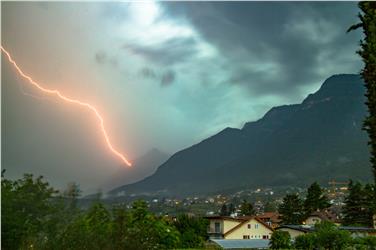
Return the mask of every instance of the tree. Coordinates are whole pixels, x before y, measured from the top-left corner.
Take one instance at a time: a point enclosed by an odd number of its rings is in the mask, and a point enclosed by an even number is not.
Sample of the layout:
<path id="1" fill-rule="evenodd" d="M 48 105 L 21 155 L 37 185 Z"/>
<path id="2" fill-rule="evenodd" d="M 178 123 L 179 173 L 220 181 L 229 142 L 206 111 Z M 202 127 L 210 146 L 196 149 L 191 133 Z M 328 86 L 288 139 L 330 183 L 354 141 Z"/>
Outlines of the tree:
<path id="1" fill-rule="evenodd" d="M 226 204 L 223 204 L 220 210 L 220 215 L 223 216 L 228 216 L 229 214 L 228 209 Z"/>
<path id="2" fill-rule="evenodd" d="M 269 202 L 269 201 L 265 204 L 264 211 L 265 212 L 276 212 L 278 210 L 276 204 L 273 202 Z"/>
<path id="3" fill-rule="evenodd" d="M 99 202 L 94 202 L 91 206 L 86 212 L 82 213 L 75 217 L 72 221 L 65 229 L 61 236 L 60 241 L 60 245 L 58 249 L 78 249 L 82 248 L 87 249 L 109 249 L 111 245 L 111 241 L 108 240 L 111 238 L 111 215 L 109 211 Z"/>
<path id="4" fill-rule="evenodd" d="M 297 249 L 313 250 L 317 248 L 316 240 L 317 242 L 316 235 L 313 233 L 308 233 L 306 234 L 300 235 L 295 238 L 294 244 L 294 248 Z"/>
<path id="5" fill-rule="evenodd" d="M 176 248 L 179 244 L 179 233 L 173 226 L 168 224 L 168 222 L 162 219 L 158 218 L 147 210 L 147 205 L 145 201 L 137 201 L 133 203 L 132 208 L 130 212 L 130 219 L 125 233 L 124 240 L 124 249 L 171 249 Z"/>
<path id="6" fill-rule="evenodd" d="M 368 226 L 371 227 L 373 227 L 373 217 L 376 213 L 376 185 L 368 184 L 367 183 L 364 187 L 363 191 L 364 195 L 364 208 L 365 206 L 364 214 L 368 222 Z"/>
<path id="7" fill-rule="evenodd" d="M 348 32 L 361 27 L 363 30 L 364 38 L 360 43 L 361 48 L 357 52 L 362 58 L 364 63 L 364 67 L 361 72 L 362 77 L 365 83 L 366 91 L 365 95 L 367 99 L 365 103 L 368 109 L 368 115 L 363 124 L 363 129 L 369 134 L 370 158 L 371 166 L 374 178 L 374 184 L 372 198 L 369 205 L 371 214 L 376 212 L 376 72 L 376 2 L 368 1 L 363 1 L 358 3 L 358 5 L 361 11 L 358 16 L 361 22 L 348 28 Z"/>
<path id="8" fill-rule="evenodd" d="M 376 237 L 374 236 L 367 236 L 363 237 L 358 237 L 353 239 L 352 241 L 352 245 L 354 249 L 375 250 L 376 248 Z"/>
<path id="9" fill-rule="evenodd" d="M 297 194 L 287 194 L 283 199 L 283 203 L 279 206 L 278 211 L 281 215 L 282 224 L 301 224 L 303 217 L 304 213 L 303 212 L 303 207 L 302 202 L 301 200 Z"/>
<path id="10" fill-rule="evenodd" d="M 370 207 L 370 203 L 374 204 L 372 203 L 372 197 L 370 202 L 369 197 L 373 195 L 373 191 L 369 190 L 369 186 L 367 189 L 363 189 L 363 186 L 358 182 L 354 183 L 350 180 L 348 187 L 348 194 L 345 198 L 345 204 L 343 208 L 343 225 L 351 225 L 372 226 L 372 212 Z"/>
<path id="11" fill-rule="evenodd" d="M 274 231 L 271 237 L 270 242 L 269 244 L 271 249 L 291 249 L 291 238 L 289 233 L 285 231 L 283 231 L 277 230 L 279 231 Z"/>
<path id="12" fill-rule="evenodd" d="M 340 230 L 331 222 L 326 221 L 322 221 L 322 222 L 316 224 L 315 227 L 315 235 L 316 243 L 319 247 L 321 249 L 328 249 L 337 250 L 346 249 L 351 243 L 351 235 L 348 231 Z"/>
<path id="13" fill-rule="evenodd" d="M 242 200 L 244 201 L 242 202 L 240 208 L 241 212 L 240 213 L 244 216 L 248 216 L 255 215 L 255 211 L 252 204 L 246 201 L 246 200 Z"/>
<path id="14" fill-rule="evenodd" d="M 180 233 L 181 243 L 180 248 L 202 248 L 207 238 L 207 231 L 208 221 L 202 218 L 194 217 L 190 217 L 185 214 L 181 214 L 177 216 L 176 220 L 173 224 Z"/>
<path id="15" fill-rule="evenodd" d="M 2 217 L 1 215 L 2 233 L 2 239 L 1 244 L 3 249 L 18 249 L 23 247 L 32 245 L 40 239 L 38 237 L 43 230 L 50 215 L 56 213 L 56 207 L 52 200 L 57 193 L 42 176 L 35 178 L 30 174 L 25 174 L 22 179 L 14 181 L 8 180 L 2 177 L 1 185 Z"/>
<path id="16" fill-rule="evenodd" d="M 306 198 L 304 201 L 304 207 L 305 217 L 308 217 L 311 213 L 315 211 L 324 209 L 329 207 L 330 205 L 327 197 L 324 193 L 323 190 L 317 182 L 314 182 L 308 189 Z"/>
<path id="17" fill-rule="evenodd" d="M 228 209 L 228 214 L 230 215 L 234 213 L 236 209 L 235 208 L 234 204 L 232 203 L 230 203 Z"/>
<path id="18" fill-rule="evenodd" d="M 77 201 L 82 192 L 78 184 L 74 182 L 70 182 L 72 183 L 68 183 L 66 190 L 63 193 L 63 197 L 68 200 L 70 209 L 77 209 Z"/>
<path id="19" fill-rule="evenodd" d="M 367 99 L 366 104 L 368 108 L 368 115 L 364 122 L 364 130 L 366 130 L 369 136 L 369 142 L 371 155 L 370 159 L 375 183 L 376 185 L 376 72 L 376 2 L 368 1 L 363 1 L 358 4 L 361 11 L 358 16 L 361 22 L 348 28 L 348 32 L 361 27 L 365 36 L 364 37 L 360 44 L 361 48 L 358 53 L 362 58 L 364 63 L 364 67 L 361 73 L 363 79 L 364 79 L 366 90 L 366 95 Z"/>
<path id="20" fill-rule="evenodd" d="M 294 247 L 297 249 L 305 249 L 309 250 L 318 249 L 326 249 L 337 250 L 346 249 L 352 244 L 352 240 L 351 235 L 348 231 L 340 230 L 332 223 L 327 221 L 323 221 L 315 225 L 315 231 L 307 234 L 301 235 L 295 238 Z"/>
<path id="21" fill-rule="evenodd" d="M 130 217 L 130 213 L 127 212 L 124 207 L 119 206 L 115 206 L 112 211 L 113 217 L 111 228 L 111 235 L 113 243 L 113 248 L 116 249 L 123 249 L 124 244 L 125 246 L 125 236 L 127 228 L 128 223 L 129 225 Z"/>

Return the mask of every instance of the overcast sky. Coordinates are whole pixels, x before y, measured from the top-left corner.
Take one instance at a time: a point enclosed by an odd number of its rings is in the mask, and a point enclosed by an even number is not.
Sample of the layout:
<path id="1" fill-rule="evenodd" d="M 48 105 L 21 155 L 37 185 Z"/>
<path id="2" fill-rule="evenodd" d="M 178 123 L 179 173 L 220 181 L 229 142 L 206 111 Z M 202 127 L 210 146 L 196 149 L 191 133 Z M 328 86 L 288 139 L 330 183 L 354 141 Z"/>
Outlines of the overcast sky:
<path id="1" fill-rule="evenodd" d="M 116 148 L 132 160 L 154 147 L 171 154 L 195 143 L 227 127 L 241 128 L 245 122 L 259 119 L 272 106 L 301 102 L 305 96 L 317 90 L 322 82 L 331 75 L 341 73 L 358 73 L 362 65 L 360 58 L 355 54 L 361 38 L 361 31 L 346 33 L 347 28 L 357 22 L 357 2 L 210 2 L 204 3 L 192 2 L 94 3 L 2 2 L 2 46 L 11 53 L 22 69 L 45 87 L 59 89 L 67 95 L 94 104 L 105 118 L 105 125 Z M 121 162 L 106 147 L 95 117 L 85 109 L 64 103 L 37 91 L 19 77 L 3 55 L 2 60 L 2 168 L 6 168 L 8 177 L 15 177 L 27 172 L 45 175 L 56 187 L 63 187 L 68 181 L 78 181 L 84 190 L 94 189 L 121 166 Z"/>

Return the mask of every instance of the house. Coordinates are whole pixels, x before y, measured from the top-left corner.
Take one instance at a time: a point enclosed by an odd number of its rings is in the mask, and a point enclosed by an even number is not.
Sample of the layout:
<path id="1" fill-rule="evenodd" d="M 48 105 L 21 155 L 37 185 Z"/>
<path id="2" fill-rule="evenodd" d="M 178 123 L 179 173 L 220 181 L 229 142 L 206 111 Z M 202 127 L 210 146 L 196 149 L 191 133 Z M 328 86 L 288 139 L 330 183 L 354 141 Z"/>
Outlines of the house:
<path id="1" fill-rule="evenodd" d="M 265 223 L 274 229 L 275 228 L 279 226 L 281 221 L 280 216 L 281 215 L 277 212 L 266 212 L 262 214 L 257 216 L 260 219 Z"/>
<path id="2" fill-rule="evenodd" d="M 335 214 L 328 211 L 318 211 L 311 213 L 303 222 L 303 224 L 308 225 L 314 225 L 323 221 L 330 221 L 336 224 L 337 225 L 341 224 L 340 223 L 339 217 L 335 215 Z"/>
<path id="3" fill-rule="evenodd" d="M 280 231 L 285 231 L 289 233 L 291 238 L 291 239 L 295 239 L 297 236 L 305 234 L 314 231 L 314 227 L 309 225 L 283 225 L 281 226 L 276 228 L 275 230 Z"/>
<path id="4" fill-rule="evenodd" d="M 295 239 L 297 236 L 315 231 L 315 229 L 314 225 L 283 225 L 277 228 L 276 229 L 276 230 L 285 231 L 289 233 L 292 239 Z M 351 236 L 355 238 L 357 237 L 372 236 L 376 236 L 376 229 L 367 227 L 342 226 L 339 226 L 338 229 L 348 231 L 351 235 Z"/>
<path id="5" fill-rule="evenodd" d="M 211 239 L 232 239 L 236 240 L 247 239 L 262 239 L 266 240 L 270 238 L 274 230 L 273 228 L 256 216 L 233 217 L 227 216 L 209 216 L 211 217 L 206 217 L 210 223 L 208 229 L 208 234 Z"/>

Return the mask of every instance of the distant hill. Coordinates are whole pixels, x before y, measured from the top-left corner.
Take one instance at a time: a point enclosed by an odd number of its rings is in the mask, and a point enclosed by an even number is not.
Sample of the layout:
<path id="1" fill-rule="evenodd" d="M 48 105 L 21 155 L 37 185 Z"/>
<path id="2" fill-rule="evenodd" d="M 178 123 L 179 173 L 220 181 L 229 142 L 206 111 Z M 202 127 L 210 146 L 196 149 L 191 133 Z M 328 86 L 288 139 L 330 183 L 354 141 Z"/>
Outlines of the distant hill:
<path id="1" fill-rule="evenodd" d="M 171 155 L 164 153 L 157 149 L 153 148 L 140 157 L 134 160 L 132 167 L 128 167 L 120 166 L 116 173 L 101 186 L 105 190 L 109 190 L 119 186 L 136 182 L 141 180 L 148 176 L 152 175 L 160 165 L 166 161 Z"/>
<path id="2" fill-rule="evenodd" d="M 141 181 L 134 184 L 122 186 L 111 191 L 111 195 L 122 191 L 127 194 L 155 193 L 166 194 L 183 194 L 204 193 L 236 188 L 266 186 L 299 186 L 308 184 L 316 180 L 326 184 L 330 179 L 345 180 L 349 178 L 367 180 L 371 177 L 366 133 L 361 129 L 366 112 L 363 82 L 358 75 L 349 74 L 333 75 L 325 81 L 317 92 L 308 96 L 301 104 L 287 105 L 272 108 L 258 121 L 246 123 L 242 129 L 227 128 L 215 135 L 199 143 L 174 154 L 171 158 L 159 167 L 155 174 Z"/>

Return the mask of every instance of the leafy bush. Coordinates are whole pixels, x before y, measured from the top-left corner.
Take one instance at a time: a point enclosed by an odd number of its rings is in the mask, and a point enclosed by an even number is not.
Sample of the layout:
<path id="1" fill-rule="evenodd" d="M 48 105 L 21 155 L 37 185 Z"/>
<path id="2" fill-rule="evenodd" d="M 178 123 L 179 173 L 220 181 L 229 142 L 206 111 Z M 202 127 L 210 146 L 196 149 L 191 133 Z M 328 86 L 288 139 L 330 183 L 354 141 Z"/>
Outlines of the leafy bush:
<path id="1" fill-rule="evenodd" d="M 291 247 L 291 238 L 289 233 L 285 231 L 275 231 L 273 233 L 269 244 L 271 249 L 290 249 Z"/>

